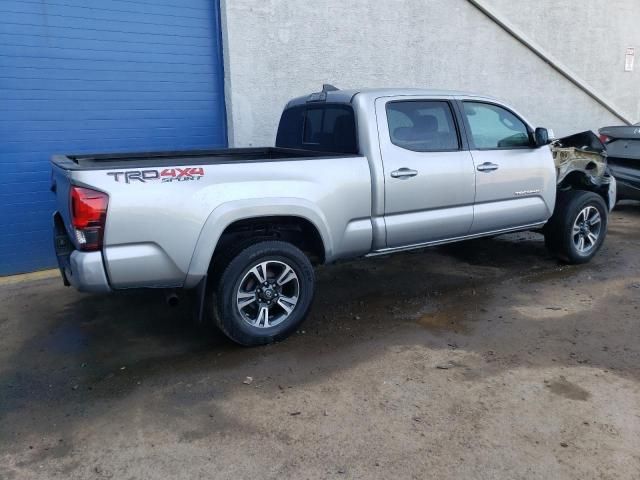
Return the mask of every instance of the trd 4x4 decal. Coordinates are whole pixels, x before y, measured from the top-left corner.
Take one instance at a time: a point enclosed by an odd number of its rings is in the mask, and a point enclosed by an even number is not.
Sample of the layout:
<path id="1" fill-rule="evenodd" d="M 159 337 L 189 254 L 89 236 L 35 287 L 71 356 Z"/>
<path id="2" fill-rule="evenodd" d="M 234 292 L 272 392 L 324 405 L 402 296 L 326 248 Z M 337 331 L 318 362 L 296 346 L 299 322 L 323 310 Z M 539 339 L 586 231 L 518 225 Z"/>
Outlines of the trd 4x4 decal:
<path id="1" fill-rule="evenodd" d="M 112 176 L 116 182 L 132 183 L 133 181 L 137 181 L 145 183 L 152 181 L 161 181 L 162 183 L 188 181 L 197 181 L 205 175 L 204 168 L 200 167 L 173 167 L 160 170 L 151 169 L 149 170 L 135 170 L 115 172 L 108 172 L 107 175 Z"/>

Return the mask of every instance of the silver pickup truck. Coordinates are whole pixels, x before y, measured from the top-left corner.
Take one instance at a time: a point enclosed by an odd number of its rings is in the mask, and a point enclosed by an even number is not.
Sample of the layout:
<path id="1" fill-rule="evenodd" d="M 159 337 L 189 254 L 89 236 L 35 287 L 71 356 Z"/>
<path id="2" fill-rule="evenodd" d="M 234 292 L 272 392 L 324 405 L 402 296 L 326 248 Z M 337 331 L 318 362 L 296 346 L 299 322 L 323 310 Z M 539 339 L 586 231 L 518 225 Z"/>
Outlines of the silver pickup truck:
<path id="1" fill-rule="evenodd" d="M 605 240 L 613 181 L 598 158 L 573 164 L 565 154 L 561 171 L 554 161 L 547 129 L 534 128 L 510 107 L 493 98 L 458 92 L 404 89 L 340 90 L 326 84 L 322 91 L 289 101 L 281 117 L 275 148 L 53 156 L 52 190 L 57 194 L 57 209 L 53 217 L 56 252 L 65 284 L 90 292 L 109 292 L 132 288 L 197 289 L 201 312 L 208 313 L 231 340 L 244 345 L 259 345 L 283 339 L 296 329 L 308 313 L 314 294 L 314 265 L 355 257 L 379 255 L 521 230 L 541 229 L 549 249 L 566 263 L 589 262 Z"/>

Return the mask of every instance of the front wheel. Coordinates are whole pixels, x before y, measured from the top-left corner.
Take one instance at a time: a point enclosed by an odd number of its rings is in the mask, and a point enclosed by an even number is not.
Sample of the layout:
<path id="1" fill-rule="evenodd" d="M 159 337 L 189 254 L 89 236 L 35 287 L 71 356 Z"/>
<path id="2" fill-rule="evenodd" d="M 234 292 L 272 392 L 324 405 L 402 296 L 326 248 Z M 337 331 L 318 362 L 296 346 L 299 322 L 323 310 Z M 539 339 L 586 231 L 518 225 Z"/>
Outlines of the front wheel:
<path id="1" fill-rule="evenodd" d="M 554 213 L 544 230 L 545 242 L 550 251 L 560 259 L 571 264 L 580 264 L 589 262 L 601 247 L 606 236 L 608 223 L 608 210 L 603 199 L 595 193 L 587 191 L 570 190 L 563 192 L 559 192 Z"/>
<path id="2" fill-rule="evenodd" d="M 245 346 L 257 346 L 282 340 L 295 331 L 307 315 L 313 299 L 315 287 L 315 277 L 313 268 L 307 256 L 296 247 L 288 243 L 279 241 L 265 241 L 249 246 L 234 257 L 226 267 L 219 281 L 216 296 L 214 317 L 217 325 L 224 334 L 235 342 Z"/>

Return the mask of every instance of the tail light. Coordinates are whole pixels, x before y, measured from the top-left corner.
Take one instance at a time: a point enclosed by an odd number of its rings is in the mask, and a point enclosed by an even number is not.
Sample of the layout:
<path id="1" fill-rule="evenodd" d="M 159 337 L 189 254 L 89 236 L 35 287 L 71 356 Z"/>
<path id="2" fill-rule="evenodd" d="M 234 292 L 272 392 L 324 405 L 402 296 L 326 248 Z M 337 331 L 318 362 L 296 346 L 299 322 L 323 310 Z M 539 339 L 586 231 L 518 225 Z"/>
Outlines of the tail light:
<path id="1" fill-rule="evenodd" d="M 93 251 L 100 250 L 102 247 L 105 223 L 108 204 L 108 194 L 83 187 L 71 186 L 71 216 L 72 224 L 75 230 L 75 235 L 81 250 L 88 251 Z"/>
<path id="2" fill-rule="evenodd" d="M 608 143 L 611 139 L 609 136 L 602 134 L 600 134 L 599 137 L 600 141 L 604 144 Z"/>

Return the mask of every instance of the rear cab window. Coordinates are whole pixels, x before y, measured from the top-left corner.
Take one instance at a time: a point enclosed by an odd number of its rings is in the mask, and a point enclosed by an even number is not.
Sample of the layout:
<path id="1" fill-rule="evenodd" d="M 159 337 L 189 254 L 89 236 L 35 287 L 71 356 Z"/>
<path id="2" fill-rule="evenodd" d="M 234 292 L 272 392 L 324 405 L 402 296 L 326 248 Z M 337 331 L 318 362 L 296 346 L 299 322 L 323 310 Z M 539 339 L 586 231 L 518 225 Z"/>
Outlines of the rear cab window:
<path id="1" fill-rule="evenodd" d="M 398 147 L 417 152 L 455 151 L 460 149 L 460 140 L 450 103 L 446 101 L 436 101 L 409 100 L 388 102 L 386 106 L 388 127 L 391 142 Z"/>
<path id="2" fill-rule="evenodd" d="M 489 103 L 463 101 L 464 114 L 469 127 L 471 140 L 475 149 L 501 149 L 530 148 L 532 144 L 531 133 L 525 123 L 513 113 L 505 108 Z"/>
<path id="3" fill-rule="evenodd" d="M 355 116 L 352 106 L 345 104 L 327 104 L 312 103 L 304 105 L 299 105 L 285 109 L 281 118 L 276 139 L 276 147 L 323 152 L 353 154 L 358 154 L 358 148 L 356 130 Z"/>

